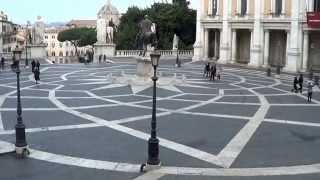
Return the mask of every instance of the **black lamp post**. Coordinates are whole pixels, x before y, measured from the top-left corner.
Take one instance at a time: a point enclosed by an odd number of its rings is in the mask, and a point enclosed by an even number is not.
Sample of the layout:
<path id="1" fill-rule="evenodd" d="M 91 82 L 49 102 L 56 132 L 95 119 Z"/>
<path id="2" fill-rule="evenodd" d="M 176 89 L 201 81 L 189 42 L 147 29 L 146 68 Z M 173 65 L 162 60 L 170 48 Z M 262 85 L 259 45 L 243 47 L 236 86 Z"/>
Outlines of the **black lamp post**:
<path id="1" fill-rule="evenodd" d="M 28 67 L 29 66 L 28 55 L 28 44 L 29 32 L 30 34 L 29 30 L 29 26 L 30 22 L 28 20 L 26 27 L 26 37 L 25 41 L 26 39 L 25 48 L 26 55 L 25 60 L 25 67 Z"/>
<path id="2" fill-rule="evenodd" d="M 148 142 L 148 158 L 147 165 L 154 166 L 159 166 L 161 163 L 159 157 L 159 141 L 157 137 L 157 132 L 156 113 L 156 83 L 158 79 L 157 74 L 157 68 L 159 64 L 159 60 L 161 56 L 159 53 L 154 53 L 150 54 L 152 65 L 154 69 L 154 76 L 152 77 L 153 83 L 153 105 L 152 112 L 151 131 L 151 136 Z"/>
<path id="3" fill-rule="evenodd" d="M 17 48 L 13 51 L 13 64 L 11 65 L 12 71 L 16 73 L 17 77 L 17 123 L 15 127 L 16 135 L 16 141 L 15 145 L 16 149 L 16 153 L 17 155 L 21 155 L 22 157 L 26 156 L 29 152 L 28 150 L 28 146 L 26 140 L 25 129 L 25 125 L 23 124 L 22 115 L 22 110 L 20 92 L 20 69 L 19 65 L 21 57 L 22 50 L 21 50 Z"/>

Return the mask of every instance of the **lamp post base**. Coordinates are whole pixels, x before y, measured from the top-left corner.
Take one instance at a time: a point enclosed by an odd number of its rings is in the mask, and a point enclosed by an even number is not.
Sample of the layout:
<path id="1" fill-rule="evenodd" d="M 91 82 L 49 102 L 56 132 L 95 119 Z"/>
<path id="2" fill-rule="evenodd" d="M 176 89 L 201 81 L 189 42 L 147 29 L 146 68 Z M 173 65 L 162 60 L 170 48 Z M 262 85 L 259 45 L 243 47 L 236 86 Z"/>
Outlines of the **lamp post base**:
<path id="1" fill-rule="evenodd" d="M 29 147 L 27 146 L 21 147 L 17 147 L 16 145 L 15 150 L 16 154 L 18 157 L 22 157 L 22 158 L 26 157 L 30 154 Z"/>
<path id="2" fill-rule="evenodd" d="M 153 171 L 161 168 L 161 163 L 158 165 L 152 165 L 146 164 L 142 164 L 141 167 L 140 171 L 143 172 Z"/>

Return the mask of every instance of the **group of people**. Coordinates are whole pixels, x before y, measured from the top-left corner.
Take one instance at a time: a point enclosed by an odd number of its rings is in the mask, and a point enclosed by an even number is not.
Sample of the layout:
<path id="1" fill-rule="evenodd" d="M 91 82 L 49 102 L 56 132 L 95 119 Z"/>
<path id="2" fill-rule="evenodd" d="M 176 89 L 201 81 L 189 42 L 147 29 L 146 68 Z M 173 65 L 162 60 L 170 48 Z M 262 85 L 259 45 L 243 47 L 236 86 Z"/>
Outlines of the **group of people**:
<path id="1" fill-rule="evenodd" d="M 300 74 L 299 77 L 294 77 L 293 86 L 292 92 L 298 93 L 298 92 L 302 93 L 303 91 L 303 87 L 304 79 L 303 74 Z M 312 101 L 312 97 L 314 84 L 312 81 L 309 81 L 307 84 L 307 90 L 308 102 L 311 102 Z"/>
<path id="2" fill-rule="evenodd" d="M 210 78 L 210 81 L 215 81 L 216 77 L 219 80 L 221 80 L 222 67 L 221 66 L 217 66 L 217 64 L 210 65 L 212 64 L 208 63 L 205 65 L 203 77 Z"/>
<path id="3" fill-rule="evenodd" d="M 32 69 L 33 74 L 34 72 L 34 78 L 36 82 L 37 85 L 39 80 L 40 82 L 40 62 L 38 61 L 33 60 L 31 63 Z"/>

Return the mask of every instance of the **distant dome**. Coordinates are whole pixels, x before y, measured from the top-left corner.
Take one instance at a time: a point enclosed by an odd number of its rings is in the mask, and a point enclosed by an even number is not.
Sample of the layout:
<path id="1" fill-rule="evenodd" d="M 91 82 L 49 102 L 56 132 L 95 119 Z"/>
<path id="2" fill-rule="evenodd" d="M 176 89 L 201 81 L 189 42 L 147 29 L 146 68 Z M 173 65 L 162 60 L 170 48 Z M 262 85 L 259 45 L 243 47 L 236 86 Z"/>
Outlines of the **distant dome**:
<path id="1" fill-rule="evenodd" d="M 98 13 L 98 17 L 101 16 L 101 17 L 105 17 L 107 15 L 119 15 L 119 12 L 117 8 L 111 4 L 110 0 L 108 0 L 107 4 L 102 7 Z"/>
<path id="2" fill-rule="evenodd" d="M 112 5 L 110 0 L 108 0 L 107 4 L 102 7 L 99 11 L 98 14 L 98 18 L 102 18 L 107 20 L 108 22 L 112 21 L 115 25 L 118 25 L 120 20 L 120 16 L 121 16 L 118 10 L 115 6 Z"/>

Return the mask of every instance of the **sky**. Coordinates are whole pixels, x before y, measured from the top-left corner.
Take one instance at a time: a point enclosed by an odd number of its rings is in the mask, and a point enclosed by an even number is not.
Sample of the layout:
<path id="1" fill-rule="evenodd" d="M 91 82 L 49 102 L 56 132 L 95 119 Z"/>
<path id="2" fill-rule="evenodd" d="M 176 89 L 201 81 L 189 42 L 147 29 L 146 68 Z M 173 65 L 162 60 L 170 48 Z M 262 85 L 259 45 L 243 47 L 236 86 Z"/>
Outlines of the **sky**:
<path id="1" fill-rule="evenodd" d="M 5 12 L 8 16 L 9 20 L 15 23 L 20 24 L 26 24 L 27 21 L 34 22 L 38 16 L 42 16 L 46 23 L 57 22 L 67 22 L 73 19 L 96 19 L 97 13 L 102 6 L 107 3 L 107 0 L 0 0 L 0 10 Z M 117 7 L 120 12 L 123 13 L 125 12 L 127 8 L 131 6 L 146 7 L 150 6 L 155 0 L 111 0 L 112 4 Z M 195 8 L 197 0 L 190 0 L 191 4 L 191 7 Z"/>

